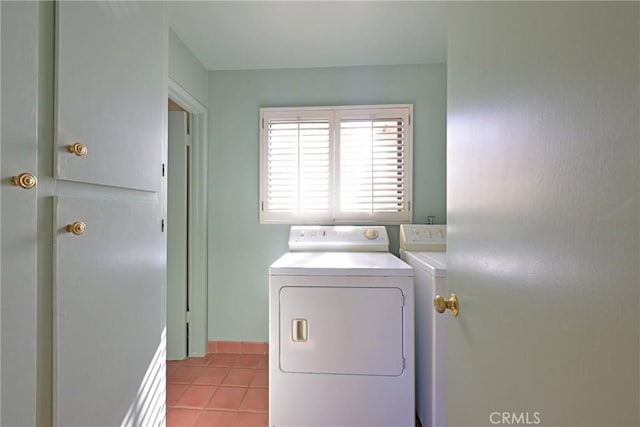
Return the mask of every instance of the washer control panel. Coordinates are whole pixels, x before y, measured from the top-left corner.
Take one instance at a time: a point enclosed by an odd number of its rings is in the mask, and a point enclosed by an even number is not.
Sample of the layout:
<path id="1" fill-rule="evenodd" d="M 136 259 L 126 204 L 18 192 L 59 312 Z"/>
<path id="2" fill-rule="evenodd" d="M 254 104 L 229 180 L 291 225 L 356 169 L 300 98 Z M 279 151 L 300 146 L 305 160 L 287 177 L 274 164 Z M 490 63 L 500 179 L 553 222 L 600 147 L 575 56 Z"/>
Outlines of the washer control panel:
<path id="1" fill-rule="evenodd" d="M 330 252 L 343 251 L 347 252 L 360 251 L 364 252 L 377 251 L 388 251 L 389 244 L 389 240 L 386 228 L 383 226 L 292 226 L 290 230 L 289 241 L 289 251 L 321 251 Z"/>
<path id="2" fill-rule="evenodd" d="M 446 225 L 426 224 L 400 224 L 400 248 L 405 250 L 418 251 L 426 251 L 439 252 L 446 251 Z"/>

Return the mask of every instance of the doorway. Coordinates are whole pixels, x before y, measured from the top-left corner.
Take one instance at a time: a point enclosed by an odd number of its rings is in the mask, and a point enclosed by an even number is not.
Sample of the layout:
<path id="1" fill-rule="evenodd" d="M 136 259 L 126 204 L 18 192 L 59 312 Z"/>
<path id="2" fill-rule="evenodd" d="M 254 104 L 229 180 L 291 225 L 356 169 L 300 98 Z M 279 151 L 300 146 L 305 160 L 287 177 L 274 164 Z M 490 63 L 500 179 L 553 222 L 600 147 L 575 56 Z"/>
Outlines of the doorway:
<path id="1" fill-rule="evenodd" d="M 167 186 L 166 230 L 167 246 L 167 360 L 181 360 L 189 355 L 189 280 L 187 267 L 189 258 L 189 233 L 188 208 L 190 196 L 189 179 L 190 149 L 190 114 L 180 105 L 169 99 L 168 104 L 168 146 L 166 174 Z"/>
<path id="2" fill-rule="evenodd" d="M 207 354 L 207 226 L 206 216 L 207 198 L 206 190 L 207 176 L 206 123 L 207 109 L 170 78 L 168 108 L 168 139 L 165 188 L 165 212 L 167 235 L 167 360 L 178 360 L 187 357 L 201 357 Z"/>

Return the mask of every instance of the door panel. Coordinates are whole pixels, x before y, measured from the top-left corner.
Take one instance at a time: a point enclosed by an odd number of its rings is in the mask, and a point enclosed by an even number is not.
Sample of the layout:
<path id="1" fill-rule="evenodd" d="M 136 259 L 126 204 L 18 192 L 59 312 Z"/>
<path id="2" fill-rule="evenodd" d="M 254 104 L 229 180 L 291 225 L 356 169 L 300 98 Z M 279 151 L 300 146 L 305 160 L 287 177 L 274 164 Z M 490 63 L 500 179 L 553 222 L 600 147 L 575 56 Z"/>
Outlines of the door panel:
<path id="1" fill-rule="evenodd" d="M 72 2 L 62 1 L 57 3 L 56 16 L 57 20 L 56 127 L 56 178 L 73 181 L 154 191 L 159 191 L 162 162 L 162 153 L 159 149 L 166 134 L 166 105 L 167 69 L 168 26 L 164 9 L 153 2 Z M 69 152 L 66 147 L 78 141 L 87 147 L 87 154 L 80 157 Z"/>
<path id="2" fill-rule="evenodd" d="M 140 111 L 149 128 L 159 129 L 153 138 L 140 139 L 146 146 L 145 156 L 155 159 L 154 184 L 138 188 L 160 189 L 163 183 L 160 164 L 165 155 L 168 46 L 166 4 L 145 2 L 60 2 L 56 5 L 78 13 L 62 15 L 79 22 L 64 21 L 63 32 L 81 26 L 97 32 L 86 31 L 74 40 L 81 44 L 89 37 L 91 48 L 70 53 L 63 46 L 57 86 L 58 98 L 68 103 L 80 102 L 77 95 L 82 92 L 93 141 L 100 141 L 100 149 L 90 146 L 85 161 L 92 153 L 106 152 L 110 155 L 90 167 L 91 171 L 107 171 L 114 181 L 72 178 L 79 182 L 56 181 L 54 167 L 54 85 L 53 47 L 55 17 L 52 2 L 1 2 L 2 20 L 2 190 L 1 365 L 1 425 L 162 425 L 164 421 L 164 290 L 165 246 L 159 226 L 158 200 L 162 200 L 163 192 L 138 191 L 134 185 L 116 181 L 123 175 L 148 171 L 144 162 L 132 165 L 122 145 L 115 151 L 108 135 L 126 132 L 131 123 L 136 133 L 140 123 L 130 118 L 103 126 L 114 104 L 96 89 L 115 88 L 141 74 L 154 82 L 153 96 L 144 84 L 117 100 L 122 109 L 142 108 L 139 101 L 156 97 L 159 115 Z M 92 222 L 89 231 L 107 230 L 99 247 L 94 240 L 90 248 L 82 247 L 81 240 L 69 240 L 62 227 L 68 218 L 61 218 L 60 226 L 54 223 L 54 197 L 62 195 L 59 212 L 81 213 Z M 129 45 L 138 50 L 140 40 L 148 40 L 153 32 L 153 43 L 147 43 L 150 59 L 136 63 L 133 71 L 120 67 Z M 121 22 L 136 17 L 147 23 L 127 32 L 128 45 L 116 44 L 114 38 L 101 39 L 107 26 L 121 32 Z M 37 190 L 24 190 L 11 185 L 11 177 L 21 172 L 34 172 L 39 171 Z M 101 69 L 92 83 L 96 90 L 82 81 L 80 67 L 89 69 L 99 62 Z M 65 53 L 75 57 L 76 70 L 64 69 Z M 149 238 L 150 224 L 161 237 Z M 115 246 L 119 230 L 128 235 Z M 119 305 L 111 309 L 115 296 L 119 296 Z M 53 368 L 55 401 L 51 397 Z M 145 300 L 141 302 L 140 287 L 145 288 Z M 150 280 L 161 290 L 148 289 Z M 56 350 L 53 366 L 51 359 L 52 344 Z M 52 342 L 52 328 L 58 333 Z M 66 122 L 62 114 L 57 123 Z M 100 8 L 105 15 L 93 13 Z M 51 295 L 55 284 L 56 299 Z M 80 199 L 87 194 L 93 199 Z"/>
<path id="3" fill-rule="evenodd" d="M 640 256 L 639 226 L 640 102 L 640 23 L 639 2 L 453 2 L 449 4 L 448 47 L 448 288 L 461 300 L 459 317 L 447 315 L 448 425 L 533 424 L 563 426 L 639 425 L 639 343 L 638 339 Z"/>
<path id="4" fill-rule="evenodd" d="M 2 350 L 1 357 L 0 382 L 2 414 L 0 425 L 36 425 L 36 403 L 37 293 L 36 246 L 37 217 L 36 202 L 39 188 L 26 190 L 11 184 L 11 178 L 25 171 L 37 175 L 37 150 L 38 136 L 36 103 L 38 98 L 37 52 L 29 48 L 38 41 L 38 4 L 34 2 L 0 2 L 2 12 L 1 79 L 2 104 L 1 155 L 2 182 L 1 187 L 2 206 L 1 221 L 2 238 L 0 251 L 2 268 L 0 298 L 1 304 L 0 315 Z"/>
<path id="5" fill-rule="evenodd" d="M 403 373 L 403 301 L 401 289 L 395 288 L 306 287 L 305 287 L 284 287 L 280 292 L 280 323 L 281 369 L 286 372 L 397 376 Z M 295 342 L 292 338 L 295 319 L 306 321 L 307 339 Z"/>
<path id="6" fill-rule="evenodd" d="M 169 115 L 168 160 L 167 176 L 168 184 L 167 229 L 167 360 L 184 359 L 187 355 L 186 313 L 187 309 L 187 165 L 187 113 L 180 111 L 171 111 Z"/>
<path id="7" fill-rule="evenodd" d="M 105 200 L 59 197 L 56 201 L 55 240 L 55 261 L 54 368 L 57 374 L 54 389 L 55 408 L 54 423 L 61 426 L 78 425 L 152 425 L 164 418 L 164 377 L 165 365 L 164 338 L 165 300 L 163 235 L 161 231 L 160 204 L 154 201 Z M 74 235 L 64 228 L 76 221 L 87 224 L 83 235 Z"/>

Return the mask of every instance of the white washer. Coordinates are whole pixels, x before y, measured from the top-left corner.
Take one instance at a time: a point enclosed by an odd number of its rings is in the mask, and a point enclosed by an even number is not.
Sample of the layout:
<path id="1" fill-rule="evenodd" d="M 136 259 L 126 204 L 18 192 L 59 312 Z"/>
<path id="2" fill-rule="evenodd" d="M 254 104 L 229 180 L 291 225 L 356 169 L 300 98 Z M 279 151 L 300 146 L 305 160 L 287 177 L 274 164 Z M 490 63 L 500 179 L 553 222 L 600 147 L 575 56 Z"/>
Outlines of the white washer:
<path id="1" fill-rule="evenodd" d="M 388 235 L 384 226 L 315 226 L 303 227 L 293 226 L 290 231 L 289 246 L 290 251 L 271 265 L 269 285 L 270 326 L 269 349 L 269 426 L 415 426 L 414 317 L 413 268 L 388 252 Z"/>
<path id="2" fill-rule="evenodd" d="M 446 332 L 445 317 L 436 313 L 433 307 L 433 300 L 437 294 L 447 297 L 447 284 L 446 225 L 432 225 L 402 224 L 400 228 L 400 254 L 402 259 L 414 268 L 416 335 L 416 405 L 417 413 L 423 427 L 441 427 L 447 425 L 446 406 Z"/>

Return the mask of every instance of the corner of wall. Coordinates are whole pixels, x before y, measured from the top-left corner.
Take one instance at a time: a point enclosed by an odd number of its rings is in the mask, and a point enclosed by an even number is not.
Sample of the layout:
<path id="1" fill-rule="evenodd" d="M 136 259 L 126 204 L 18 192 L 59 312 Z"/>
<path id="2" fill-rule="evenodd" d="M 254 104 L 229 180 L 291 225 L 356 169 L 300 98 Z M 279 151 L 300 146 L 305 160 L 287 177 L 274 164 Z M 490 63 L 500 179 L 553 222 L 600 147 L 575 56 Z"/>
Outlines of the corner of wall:
<path id="1" fill-rule="evenodd" d="M 204 66 L 187 46 L 171 28 L 169 28 L 169 77 L 177 83 L 196 99 L 204 106 L 208 107 L 208 83 L 209 77 L 208 72 Z"/>

